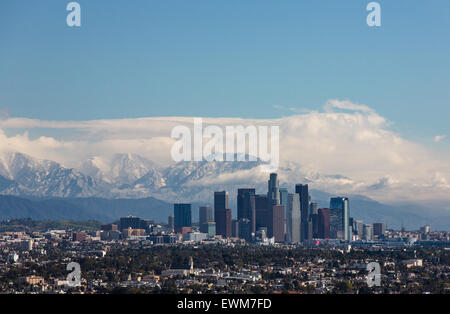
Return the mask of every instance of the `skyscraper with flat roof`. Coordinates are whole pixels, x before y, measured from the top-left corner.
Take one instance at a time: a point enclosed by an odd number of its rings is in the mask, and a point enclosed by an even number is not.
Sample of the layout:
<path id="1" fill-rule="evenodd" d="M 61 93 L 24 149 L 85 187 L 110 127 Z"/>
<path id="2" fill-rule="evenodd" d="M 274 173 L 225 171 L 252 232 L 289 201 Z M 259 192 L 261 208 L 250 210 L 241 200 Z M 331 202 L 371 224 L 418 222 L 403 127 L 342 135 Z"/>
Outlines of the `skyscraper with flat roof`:
<path id="1" fill-rule="evenodd" d="M 214 222 L 213 214 L 212 209 L 210 206 L 202 206 L 200 207 L 199 208 L 199 220 L 200 232 L 204 233 L 208 233 L 209 228 L 208 223 L 213 222 Z"/>
<path id="2" fill-rule="evenodd" d="M 224 191 L 219 192 L 214 192 L 214 205 L 216 228 L 216 234 L 221 236 L 225 238 L 230 238 L 232 235 L 232 211 L 228 207 L 228 192 Z"/>
<path id="3" fill-rule="evenodd" d="M 138 217 L 130 216 L 126 216 L 128 217 L 124 217 L 120 218 L 120 222 L 119 224 L 120 230 L 131 228 L 134 229 L 139 229 L 143 228 L 141 219 Z"/>
<path id="4" fill-rule="evenodd" d="M 301 241 L 311 240 L 308 237 L 309 225 L 308 227 L 309 217 L 309 196 L 308 185 L 306 184 L 297 184 L 295 187 L 295 193 L 299 194 L 300 198 L 299 203 L 300 201 L 301 221 Z"/>
<path id="5" fill-rule="evenodd" d="M 242 222 L 242 223 L 246 224 L 250 223 L 249 228 L 240 228 L 240 230 L 247 233 L 240 232 L 239 237 L 246 239 L 251 239 L 253 234 L 256 232 L 256 213 L 255 188 L 247 188 L 245 189 L 238 189 L 237 202 L 238 209 L 238 213 L 237 217 L 240 224 Z M 246 218 L 248 221 L 241 221 Z"/>
<path id="6" fill-rule="evenodd" d="M 332 230 L 331 231 L 333 237 L 333 232 L 337 233 L 336 234 L 336 238 L 342 239 L 346 241 L 350 241 L 351 239 L 349 224 L 350 213 L 349 206 L 349 199 L 346 197 L 334 197 L 330 199 L 330 222 Z"/>
<path id="7" fill-rule="evenodd" d="M 299 194 L 295 193 L 296 194 L 288 194 L 286 204 L 287 208 L 288 209 L 284 211 L 287 213 L 286 218 L 286 242 L 291 243 L 300 243 L 300 209 Z"/>
<path id="8" fill-rule="evenodd" d="M 268 198 L 269 204 L 274 205 L 279 205 L 280 203 L 280 198 L 279 183 L 278 178 L 276 173 L 270 173 L 270 178 L 268 182 Z"/>
<path id="9" fill-rule="evenodd" d="M 326 208 L 322 208 L 318 209 L 318 238 L 325 239 L 329 239 L 330 237 L 330 209 Z"/>
<path id="10" fill-rule="evenodd" d="M 268 220 L 268 224 L 267 229 L 269 238 L 273 237 L 275 238 L 275 242 L 284 242 L 285 240 L 285 233 L 284 228 L 285 224 L 284 219 L 284 207 L 281 205 L 271 205 L 271 207 L 269 210 Z"/>
<path id="11" fill-rule="evenodd" d="M 255 198 L 256 219 L 256 230 L 266 227 L 267 229 L 268 223 L 268 206 L 269 208 L 268 202 L 267 195 L 256 195 Z"/>
<path id="12" fill-rule="evenodd" d="M 178 204 L 174 204 L 174 226 L 175 232 L 180 233 L 184 230 L 184 232 L 187 232 L 192 226 L 192 213 L 191 204 L 184 203 L 180 203 Z"/>
<path id="13" fill-rule="evenodd" d="M 386 230 L 386 224 L 384 223 L 374 223 L 373 226 L 373 234 L 377 236 L 381 236 L 385 234 Z"/>
<path id="14" fill-rule="evenodd" d="M 215 192 L 214 195 L 214 208 L 228 208 L 229 195 L 227 191 L 221 191 L 219 192 Z"/>

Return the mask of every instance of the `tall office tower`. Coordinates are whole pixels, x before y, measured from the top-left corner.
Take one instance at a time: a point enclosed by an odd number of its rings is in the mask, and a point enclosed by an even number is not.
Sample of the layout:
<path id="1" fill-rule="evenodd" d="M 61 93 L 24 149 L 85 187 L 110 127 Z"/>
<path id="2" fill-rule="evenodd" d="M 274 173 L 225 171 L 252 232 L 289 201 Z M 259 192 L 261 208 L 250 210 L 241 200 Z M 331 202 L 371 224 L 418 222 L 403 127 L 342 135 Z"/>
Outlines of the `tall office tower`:
<path id="1" fill-rule="evenodd" d="M 386 224 L 384 223 L 374 223 L 373 226 L 373 231 L 374 235 L 379 236 L 381 236 L 385 234 L 386 230 Z"/>
<path id="2" fill-rule="evenodd" d="M 269 238 L 273 237 L 275 238 L 275 242 L 284 242 L 285 240 L 285 235 L 284 228 L 285 224 L 284 219 L 284 209 L 282 205 L 270 205 L 269 213 L 268 218 L 268 224 L 267 228 L 268 232 L 268 236 Z"/>
<path id="3" fill-rule="evenodd" d="M 422 227 L 420 227 L 420 232 L 424 234 L 427 234 L 431 232 L 431 228 L 430 225 L 426 225 Z"/>
<path id="4" fill-rule="evenodd" d="M 232 237 L 234 238 L 238 238 L 240 237 L 239 232 L 239 221 L 236 219 L 232 219 Z"/>
<path id="5" fill-rule="evenodd" d="M 286 188 L 281 188 L 279 189 L 280 197 L 280 204 L 284 206 L 285 208 L 285 212 L 286 212 L 288 201 L 288 194 L 289 196 L 288 189 Z"/>
<path id="6" fill-rule="evenodd" d="M 124 217 L 120 218 L 120 221 L 119 226 L 120 230 L 131 228 L 134 229 L 141 229 L 142 227 L 142 223 L 140 218 L 139 217 L 129 216 L 128 217 Z"/>
<path id="7" fill-rule="evenodd" d="M 286 223 L 286 242 L 291 243 L 300 243 L 300 209 L 299 194 L 294 194 L 288 194 L 287 199 L 287 211 L 284 212 L 287 212 Z"/>
<path id="8" fill-rule="evenodd" d="M 373 226 L 369 224 L 364 224 L 363 229 L 363 240 L 369 241 L 373 240 Z"/>
<path id="9" fill-rule="evenodd" d="M 204 233 L 208 233 L 208 227 L 209 229 L 208 223 L 213 222 L 214 222 L 212 208 L 209 206 L 202 206 L 200 207 L 199 208 L 199 220 L 200 232 Z"/>
<path id="10" fill-rule="evenodd" d="M 252 233 L 252 224 L 250 220 L 246 218 L 240 218 L 238 222 L 239 233 L 239 237 L 249 242 L 253 240 L 254 236 L 255 233 Z"/>
<path id="11" fill-rule="evenodd" d="M 168 218 L 168 229 L 173 232 L 174 230 L 174 216 L 170 215 Z"/>
<path id="12" fill-rule="evenodd" d="M 325 239 L 329 239 L 330 237 L 330 209 L 325 208 L 322 208 L 318 209 L 318 238 Z"/>
<path id="13" fill-rule="evenodd" d="M 345 197 L 335 197 L 330 199 L 330 207 L 331 211 L 330 216 L 340 220 L 339 221 L 331 219 L 331 224 L 334 225 L 337 237 L 336 238 L 342 239 L 346 241 L 351 241 L 351 236 L 349 233 L 349 220 L 350 214 L 349 203 L 349 199 Z"/>
<path id="14" fill-rule="evenodd" d="M 256 230 L 260 229 L 258 228 L 263 228 L 268 226 L 267 222 L 268 218 L 268 207 L 269 209 L 267 195 L 256 195 L 255 197 L 256 223 Z"/>
<path id="15" fill-rule="evenodd" d="M 237 215 L 238 220 L 247 219 L 251 222 L 250 228 L 250 234 L 240 234 L 240 237 L 247 239 L 251 237 L 256 231 L 256 212 L 255 193 L 255 189 L 238 189 L 237 201 L 238 211 L 238 217 Z"/>
<path id="16" fill-rule="evenodd" d="M 311 202 L 310 205 L 310 216 L 316 214 L 318 214 L 318 203 L 314 202 Z"/>
<path id="17" fill-rule="evenodd" d="M 343 240 L 345 239 L 343 218 L 344 216 L 343 209 L 339 208 L 330 208 L 330 237 L 334 239 L 339 239 Z"/>
<path id="18" fill-rule="evenodd" d="M 364 225 L 362 221 L 361 220 L 357 220 L 353 219 L 353 229 L 355 234 L 358 235 L 359 239 L 362 239 L 363 235 L 363 225 Z"/>
<path id="19" fill-rule="evenodd" d="M 295 193 L 296 193 L 300 195 L 300 200 L 301 222 L 301 241 L 305 241 L 308 240 L 308 233 L 309 227 L 308 229 L 309 213 L 309 198 L 308 185 L 306 184 L 297 184 L 295 187 Z"/>
<path id="20" fill-rule="evenodd" d="M 270 178 L 268 182 L 268 196 L 267 194 L 269 204 L 274 205 L 280 205 L 280 199 L 279 182 L 276 173 L 270 173 Z"/>
<path id="21" fill-rule="evenodd" d="M 313 225 L 312 220 L 309 220 L 307 224 L 308 229 L 307 232 L 307 238 L 305 238 L 309 241 L 311 241 L 313 238 Z"/>
<path id="22" fill-rule="evenodd" d="M 285 188 L 281 188 L 279 189 L 280 197 L 280 203 L 284 208 L 284 214 L 285 224 L 287 223 L 288 217 L 288 190 Z M 287 225 L 285 225 L 285 230 L 287 233 Z"/>
<path id="23" fill-rule="evenodd" d="M 225 238 L 230 238 L 232 235 L 232 226 L 231 209 L 228 208 L 228 192 L 224 191 L 220 192 L 214 192 L 214 205 L 216 228 L 216 234 L 221 236 Z"/>
<path id="24" fill-rule="evenodd" d="M 310 204 L 310 221 L 312 225 L 312 237 L 314 238 L 318 238 L 318 204 L 314 202 L 313 202 L 311 203 Z"/>
<path id="25" fill-rule="evenodd" d="M 224 191 L 219 191 L 221 192 L 214 192 L 214 208 L 229 208 L 228 205 L 228 192 Z"/>
<path id="26" fill-rule="evenodd" d="M 174 226 L 175 232 L 180 233 L 184 233 L 182 234 L 189 232 L 192 226 L 192 219 L 191 204 L 174 204 Z"/>

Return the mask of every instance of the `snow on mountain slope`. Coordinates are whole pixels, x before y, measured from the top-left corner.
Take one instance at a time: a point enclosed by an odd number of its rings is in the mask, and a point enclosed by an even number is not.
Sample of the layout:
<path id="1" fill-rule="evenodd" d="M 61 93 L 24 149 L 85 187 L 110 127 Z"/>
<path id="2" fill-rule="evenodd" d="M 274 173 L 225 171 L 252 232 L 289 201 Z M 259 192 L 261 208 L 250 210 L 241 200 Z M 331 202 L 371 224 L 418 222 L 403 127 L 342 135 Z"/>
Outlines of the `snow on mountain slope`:
<path id="1" fill-rule="evenodd" d="M 118 186 L 130 184 L 139 179 L 149 172 L 155 169 L 154 163 L 138 155 L 130 154 L 116 154 L 110 159 L 99 157 L 93 157 L 83 162 L 79 170 L 86 175 L 91 176 L 95 178 Z"/>
<path id="2" fill-rule="evenodd" d="M 2 194 L 18 195 L 35 196 L 39 197 L 43 196 L 66 197 L 86 197 L 98 194 L 99 183 L 91 177 L 82 174 L 76 170 L 66 168 L 55 162 L 46 160 L 39 160 L 20 153 L 6 153 L 0 159 L 0 168 L 4 177 L 14 182 L 14 184 L 10 185 L 1 191 Z"/>

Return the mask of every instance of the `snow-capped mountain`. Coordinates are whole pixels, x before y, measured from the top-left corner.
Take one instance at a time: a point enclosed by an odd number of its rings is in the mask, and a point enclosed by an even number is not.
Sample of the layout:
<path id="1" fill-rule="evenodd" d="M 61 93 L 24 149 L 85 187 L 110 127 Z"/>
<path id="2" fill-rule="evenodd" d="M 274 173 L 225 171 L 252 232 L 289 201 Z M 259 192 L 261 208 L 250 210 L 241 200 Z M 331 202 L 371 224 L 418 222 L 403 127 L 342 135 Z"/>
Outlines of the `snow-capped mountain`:
<path id="1" fill-rule="evenodd" d="M 128 185 L 141 178 L 156 167 L 151 161 L 138 155 L 130 154 L 116 154 L 110 159 L 99 157 L 92 157 L 81 164 L 80 171 L 86 175 L 101 180 L 105 181 L 114 185 L 118 184 L 121 185 Z"/>
<path id="2" fill-rule="evenodd" d="M 102 186 L 104 182 L 98 182 L 91 177 L 83 175 L 82 173 L 74 169 L 66 168 L 55 162 L 46 160 L 39 160 L 20 153 L 7 153 L 0 157 L 0 174 L 3 178 L 1 194 L 34 196 L 39 197 L 43 196 L 64 197 L 85 197 L 94 195 L 98 193 L 98 187 Z"/>
<path id="3" fill-rule="evenodd" d="M 79 170 L 67 168 L 53 161 L 41 160 L 19 153 L 8 153 L 0 156 L 0 193 L 21 196 L 50 197 L 88 197 L 93 196 L 111 198 L 136 198 L 153 197 L 171 202 L 178 201 L 211 202 L 214 190 L 230 190 L 230 198 L 234 198 L 234 194 L 237 187 L 254 187 L 263 194 L 266 190 L 268 173 L 263 170 L 264 163 L 259 160 L 255 161 L 219 161 L 181 162 L 165 168 L 158 168 L 150 161 L 138 155 L 126 154 L 118 154 L 109 159 L 94 156 L 88 160 L 82 162 Z M 279 168 L 278 173 L 283 186 L 292 187 L 294 183 L 303 182 L 318 182 L 324 186 L 330 186 L 338 184 L 349 184 L 350 179 L 340 176 L 325 176 L 315 173 L 307 173 L 297 164 L 291 163 Z"/>

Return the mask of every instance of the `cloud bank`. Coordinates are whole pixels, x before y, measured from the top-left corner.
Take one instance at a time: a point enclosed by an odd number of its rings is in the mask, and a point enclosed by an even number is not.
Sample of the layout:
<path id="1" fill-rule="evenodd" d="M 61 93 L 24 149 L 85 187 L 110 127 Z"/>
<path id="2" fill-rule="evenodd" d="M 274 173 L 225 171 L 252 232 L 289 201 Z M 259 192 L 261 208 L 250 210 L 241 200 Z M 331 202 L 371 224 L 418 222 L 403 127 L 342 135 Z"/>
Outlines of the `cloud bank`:
<path id="1" fill-rule="evenodd" d="M 381 200 L 450 199 L 450 154 L 441 152 L 437 153 L 421 144 L 406 140 L 389 128 L 391 123 L 370 107 L 348 101 L 330 100 L 325 104 L 323 112 L 311 111 L 276 119 L 203 118 L 204 125 L 231 126 L 266 125 L 280 127 L 280 156 L 281 166 L 293 170 L 287 175 L 295 177 L 296 167 L 300 167 L 303 173 L 311 174 L 311 186 L 318 188 L 324 188 L 333 193 L 359 193 Z M 178 125 L 193 126 L 193 117 L 157 117 L 151 118 L 81 121 L 51 121 L 23 118 L 15 118 L 5 115 L 0 121 L 0 152 L 18 151 L 42 159 L 54 160 L 68 167 L 78 168 L 84 160 L 97 156 L 109 158 L 118 153 L 131 153 L 140 155 L 151 160 L 160 165 L 167 165 L 171 163 L 170 152 L 175 139 L 170 138 L 171 130 Z M 318 174 L 329 175 L 336 175 L 334 181 L 323 181 Z"/>

